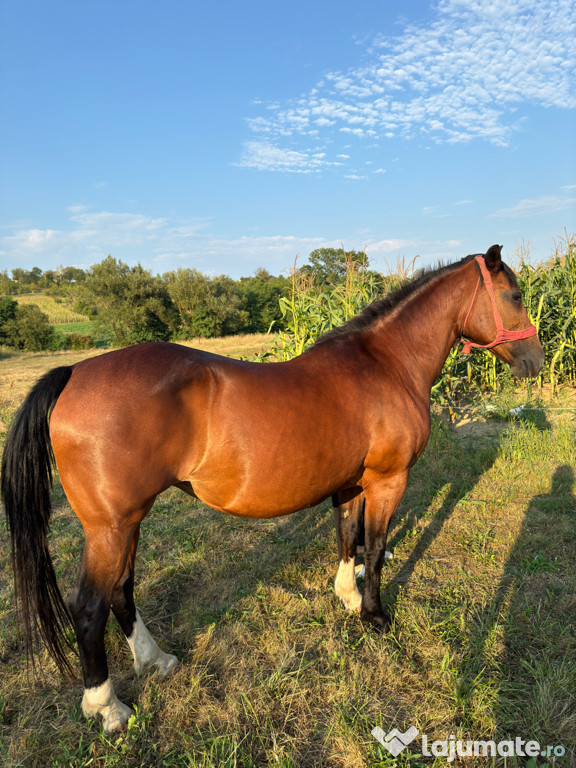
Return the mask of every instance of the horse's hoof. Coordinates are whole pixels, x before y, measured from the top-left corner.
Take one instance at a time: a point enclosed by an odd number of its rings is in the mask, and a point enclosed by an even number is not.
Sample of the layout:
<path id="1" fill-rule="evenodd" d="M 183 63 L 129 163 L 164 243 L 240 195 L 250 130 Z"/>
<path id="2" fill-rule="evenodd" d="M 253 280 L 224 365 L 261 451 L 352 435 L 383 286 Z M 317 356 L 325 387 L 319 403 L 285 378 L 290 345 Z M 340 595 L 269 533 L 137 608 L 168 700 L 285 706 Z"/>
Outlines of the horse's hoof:
<path id="1" fill-rule="evenodd" d="M 130 717 L 135 714 L 134 710 L 120 702 L 121 707 L 109 712 L 106 716 L 103 716 L 103 728 L 106 735 L 117 733 L 126 729 Z"/>
<path id="2" fill-rule="evenodd" d="M 370 624 L 373 630 L 384 635 L 389 632 L 391 624 L 390 618 L 384 614 L 378 614 L 372 613 L 363 609 L 361 612 L 361 618 L 363 622 Z"/>
<path id="3" fill-rule="evenodd" d="M 164 653 L 161 658 L 154 663 L 151 670 L 156 673 L 160 678 L 164 678 L 173 672 L 179 664 L 177 657 L 173 655 Z"/>
<path id="4" fill-rule="evenodd" d="M 171 654 L 165 653 L 158 648 L 154 658 L 146 660 L 146 662 L 138 661 L 134 661 L 134 667 L 137 675 L 151 674 L 155 674 L 162 679 L 171 673 L 179 664 L 177 657 Z"/>

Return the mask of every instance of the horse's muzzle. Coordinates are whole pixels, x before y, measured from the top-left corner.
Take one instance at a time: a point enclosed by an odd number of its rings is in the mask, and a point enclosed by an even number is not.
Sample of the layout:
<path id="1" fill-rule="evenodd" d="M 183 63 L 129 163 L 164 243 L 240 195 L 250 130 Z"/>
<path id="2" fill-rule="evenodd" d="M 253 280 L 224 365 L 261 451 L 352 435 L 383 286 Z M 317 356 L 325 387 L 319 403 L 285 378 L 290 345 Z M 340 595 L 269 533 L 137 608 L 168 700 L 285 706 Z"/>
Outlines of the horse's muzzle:
<path id="1" fill-rule="evenodd" d="M 518 356 L 511 365 L 511 372 L 514 377 L 519 378 L 533 378 L 537 376 L 543 366 L 545 357 L 542 349 L 539 344 L 537 348 L 533 348 Z"/>

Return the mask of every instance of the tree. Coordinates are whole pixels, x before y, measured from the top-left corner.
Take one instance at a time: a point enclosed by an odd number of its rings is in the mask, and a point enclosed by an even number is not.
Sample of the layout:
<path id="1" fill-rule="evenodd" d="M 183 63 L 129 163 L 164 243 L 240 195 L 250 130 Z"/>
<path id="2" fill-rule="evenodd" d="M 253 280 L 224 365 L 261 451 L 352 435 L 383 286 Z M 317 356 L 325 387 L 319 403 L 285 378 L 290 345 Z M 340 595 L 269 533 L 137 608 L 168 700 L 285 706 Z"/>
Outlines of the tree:
<path id="1" fill-rule="evenodd" d="M 365 252 L 351 250 L 347 252 L 343 249 L 329 248 L 319 248 L 311 252 L 308 260 L 308 264 L 304 265 L 303 269 L 314 274 L 314 279 L 317 284 L 328 283 L 334 285 L 345 281 L 348 265 L 353 265 L 360 270 L 366 270 L 369 265 L 368 259 Z"/>
<path id="2" fill-rule="evenodd" d="M 38 267 L 34 267 L 30 270 L 19 268 L 12 269 L 12 278 L 18 285 L 18 291 L 21 293 L 37 287 L 43 271 Z"/>
<path id="3" fill-rule="evenodd" d="M 74 267 L 59 267 L 59 271 L 61 278 L 61 282 L 72 283 L 79 283 L 85 281 L 86 277 L 86 272 L 82 269 Z"/>
<path id="4" fill-rule="evenodd" d="M 15 282 L 10 278 L 6 270 L 3 270 L 0 274 L 0 295 L 14 295 L 17 291 L 17 286 Z"/>
<path id="5" fill-rule="evenodd" d="M 0 299 L 0 344 L 6 343 L 6 334 L 5 327 L 8 322 L 14 320 L 16 316 L 18 305 L 16 301 L 7 296 L 2 296 Z"/>
<path id="6" fill-rule="evenodd" d="M 244 302 L 244 307 L 248 314 L 246 333 L 266 333 L 273 322 L 277 325 L 281 323 L 282 315 L 279 303 L 279 298 L 287 292 L 287 280 L 283 277 L 274 277 L 264 269 L 258 269 L 253 277 L 240 279 L 239 290 Z"/>
<path id="7" fill-rule="evenodd" d="M 186 268 L 167 273 L 163 277 L 170 296 L 179 314 L 178 334 L 180 338 L 210 337 L 236 334 L 246 329 L 248 314 L 243 307 L 243 303 L 236 284 L 232 279 L 225 275 L 211 278 L 194 269 Z"/>
<path id="8" fill-rule="evenodd" d="M 17 307 L 14 317 L 6 322 L 3 328 L 5 343 L 18 349 L 30 351 L 39 351 L 51 348 L 54 342 L 55 334 L 47 316 L 35 305 L 23 305 Z"/>
<path id="9" fill-rule="evenodd" d="M 95 330 L 111 333 L 115 344 L 120 346 L 147 341 L 167 341 L 171 336 L 175 320 L 173 305 L 166 288 L 158 278 L 153 276 L 139 265 L 133 268 L 109 255 L 101 263 L 93 265 L 81 287 L 81 299 L 87 305 L 92 305 L 97 311 L 95 319 Z"/>

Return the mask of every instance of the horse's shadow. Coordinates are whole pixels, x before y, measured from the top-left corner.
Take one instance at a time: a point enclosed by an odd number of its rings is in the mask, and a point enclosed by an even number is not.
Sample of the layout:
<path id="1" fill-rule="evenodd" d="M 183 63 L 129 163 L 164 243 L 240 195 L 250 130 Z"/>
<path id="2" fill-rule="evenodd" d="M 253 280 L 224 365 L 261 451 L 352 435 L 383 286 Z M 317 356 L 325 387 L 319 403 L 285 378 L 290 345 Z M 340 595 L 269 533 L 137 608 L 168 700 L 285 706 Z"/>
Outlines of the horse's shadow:
<path id="1" fill-rule="evenodd" d="M 458 505 L 474 488 L 484 474 L 490 470 L 498 454 L 499 439 L 497 430 L 490 438 L 475 442 L 472 437 L 462 437 L 458 453 L 443 449 L 443 441 L 453 439 L 443 432 L 449 428 L 442 425 L 436 443 L 429 444 L 423 456 L 413 469 L 406 493 L 396 514 L 387 548 L 392 551 L 406 539 L 415 538 L 415 543 L 405 562 L 386 585 L 383 577 L 384 592 L 383 598 L 393 617 L 403 588 L 410 580 L 419 562 L 424 558 Z M 429 511 L 438 505 L 437 498 L 440 493 L 443 497 L 436 512 Z"/>
<path id="2" fill-rule="evenodd" d="M 563 464 L 556 467 L 551 480 L 549 493 L 535 495 L 527 505 L 519 532 L 508 558 L 499 584 L 492 597 L 477 615 L 470 628 L 467 645 L 462 651 L 459 673 L 459 686 L 471 696 L 477 686 L 492 686 L 497 692 L 493 708 L 500 739 L 536 739 L 542 747 L 541 755 L 554 759 L 566 753 L 566 762 L 576 759 L 576 720 L 573 658 L 576 615 L 573 609 L 575 581 L 570 570 L 576 556 L 573 527 L 576 520 L 576 503 L 574 467 Z M 557 746 L 561 751 L 547 753 L 548 745 L 552 751 Z"/>

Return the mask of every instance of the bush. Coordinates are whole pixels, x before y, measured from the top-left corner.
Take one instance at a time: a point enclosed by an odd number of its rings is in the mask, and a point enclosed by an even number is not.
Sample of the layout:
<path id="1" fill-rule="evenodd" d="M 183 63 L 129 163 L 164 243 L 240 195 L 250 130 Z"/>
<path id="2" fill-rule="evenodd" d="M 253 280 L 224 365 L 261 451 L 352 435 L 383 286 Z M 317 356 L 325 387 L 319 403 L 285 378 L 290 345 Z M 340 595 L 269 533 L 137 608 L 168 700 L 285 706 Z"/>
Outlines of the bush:
<path id="1" fill-rule="evenodd" d="M 93 337 L 89 334 L 71 333 L 66 336 L 63 347 L 64 349 L 79 350 L 91 349 L 95 346 Z"/>
<path id="2" fill-rule="evenodd" d="M 96 332 L 111 334 L 115 346 L 121 346 L 148 341 L 167 341 L 171 337 L 175 311 L 166 288 L 160 279 L 153 276 L 139 265 L 132 267 L 110 256 L 93 266 L 81 287 L 80 299 L 85 310 L 94 320 Z M 90 308 L 96 309 L 96 314 Z"/>
<path id="3" fill-rule="evenodd" d="M 21 350 L 30 351 L 39 351 L 54 348 L 56 336 L 48 318 L 36 305 L 23 305 L 16 308 L 13 318 L 6 321 L 2 329 L 3 343 Z"/>

